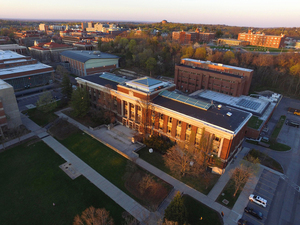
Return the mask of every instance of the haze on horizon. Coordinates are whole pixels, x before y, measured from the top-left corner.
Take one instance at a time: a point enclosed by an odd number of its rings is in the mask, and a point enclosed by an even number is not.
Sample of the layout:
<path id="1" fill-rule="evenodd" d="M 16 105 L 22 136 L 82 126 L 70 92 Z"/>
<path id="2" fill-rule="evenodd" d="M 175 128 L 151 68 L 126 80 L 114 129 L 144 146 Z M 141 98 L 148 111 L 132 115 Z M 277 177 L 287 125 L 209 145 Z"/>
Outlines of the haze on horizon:
<path id="1" fill-rule="evenodd" d="M 297 11 L 300 5 L 299 1 L 293 0 L 287 0 L 283 2 L 268 0 L 261 1 L 255 0 L 242 2 L 237 0 L 229 0 L 225 1 L 219 0 L 206 1 L 188 0 L 163 0 L 165 1 L 154 0 L 145 2 L 141 1 L 133 0 L 122 1 L 118 0 L 113 0 L 102 2 L 94 0 L 77 1 L 65 0 L 64 1 L 54 0 L 48 2 L 33 0 L 12 0 L 4 2 L 0 9 L 0 18 L 13 19 L 61 20 L 71 20 L 80 21 L 87 20 L 138 21 L 159 22 L 164 19 L 170 22 L 205 24 L 223 24 L 235 26 L 262 27 L 299 27 L 300 15 Z"/>

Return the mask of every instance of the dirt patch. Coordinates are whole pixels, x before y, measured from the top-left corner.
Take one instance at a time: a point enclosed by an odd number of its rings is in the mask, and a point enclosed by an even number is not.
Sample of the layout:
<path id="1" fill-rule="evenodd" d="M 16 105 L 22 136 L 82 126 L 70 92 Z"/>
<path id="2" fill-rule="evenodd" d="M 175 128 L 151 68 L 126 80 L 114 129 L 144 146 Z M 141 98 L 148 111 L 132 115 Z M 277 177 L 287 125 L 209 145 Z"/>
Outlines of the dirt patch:
<path id="1" fill-rule="evenodd" d="M 147 207 L 151 211 L 156 211 L 158 207 L 162 202 L 168 195 L 170 190 L 166 187 L 170 184 L 165 183 L 164 181 L 153 178 L 152 180 L 152 184 L 148 187 L 146 188 L 142 188 L 141 185 L 143 178 L 147 175 L 145 172 L 141 171 L 137 171 L 133 173 L 132 174 L 129 179 L 126 180 L 125 185 L 126 189 L 135 196 L 143 201 L 143 205 Z"/>
<path id="2" fill-rule="evenodd" d="M 66 138 L 72 134 L 77 132 L 79 129 L 79 128 L 70 123 L 65 119 L 59 119 L 56 123 L 51 126 L 51 127 L 48 131 L 51 135 L 60 140 L 62 140 Z"/>

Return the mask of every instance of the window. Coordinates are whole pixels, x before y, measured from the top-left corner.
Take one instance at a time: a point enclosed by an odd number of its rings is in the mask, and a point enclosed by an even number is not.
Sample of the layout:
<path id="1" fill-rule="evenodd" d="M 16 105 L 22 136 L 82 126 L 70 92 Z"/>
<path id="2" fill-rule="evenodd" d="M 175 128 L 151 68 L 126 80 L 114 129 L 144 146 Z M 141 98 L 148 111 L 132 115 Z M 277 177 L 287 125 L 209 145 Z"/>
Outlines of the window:
<path id="1" fill-rule="evenodd" d="M 164 115 L 162 114 L 160 114 L 160 119 L 163 120 L 164 119 Z"/>
<path id="2" fill-rule="evenodd" d="M 174 118 L 170 117 L 168 119 L 169 124 L 170 123 L 172 123 L 172 119 Z"/>
<path id="3" fill-rule="evenodd" d="M 177 121 L 177 126 L 181 127 L 181 121 Z"/>
<path id="4" fill-rule="evenodd" d="M 188 141 L 190 140 L 190 134 L 186 134 L 185 140 Z"/>
<path id="5" fill-rule="evenodd" d="M 187 127 L 189 131 L 190 130 L 191 130 L 192 125 L 190 124 L 189 123 Z"/>

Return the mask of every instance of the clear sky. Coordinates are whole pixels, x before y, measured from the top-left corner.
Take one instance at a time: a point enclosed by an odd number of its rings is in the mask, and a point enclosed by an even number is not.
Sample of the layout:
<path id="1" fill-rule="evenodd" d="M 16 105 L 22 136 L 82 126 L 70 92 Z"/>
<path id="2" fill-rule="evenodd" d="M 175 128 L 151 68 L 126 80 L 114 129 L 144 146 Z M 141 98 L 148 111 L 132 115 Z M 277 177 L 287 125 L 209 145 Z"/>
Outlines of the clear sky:
<path id="1" fill-rule="evenodd" d="M 147 1 L 129 0 L 53 0 L 49 1 L 41 0 L 3 0 L 0 9 L 0 18 L 44 19 L 53 19 L 76 20 L 76 21 L 85 20 L 143 21 L 158 22 L 164 19 L 170 22 L 211 24 L 220 24 L 255 27 L 300 27 L 300 0 L 287 0 L 283 1 L 277 0 L 213 0 L 154 0 Z"/>

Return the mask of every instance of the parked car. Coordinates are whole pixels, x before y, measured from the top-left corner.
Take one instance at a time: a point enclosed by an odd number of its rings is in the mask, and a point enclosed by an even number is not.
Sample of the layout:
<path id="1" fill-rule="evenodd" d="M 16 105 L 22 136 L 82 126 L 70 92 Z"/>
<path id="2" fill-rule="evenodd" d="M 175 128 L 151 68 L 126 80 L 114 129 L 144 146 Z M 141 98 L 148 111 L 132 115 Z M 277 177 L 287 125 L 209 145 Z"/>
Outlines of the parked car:
<path id="1" fill-rule="evenodd" d="M 244 211 L 249 214 L 261 220 L 263 219 L 263 214 L 261 212 L 257 211 L 252 208 L 248 207 L 245 207 Z"/>
<path id="2" fill-rule="evenodd" d="M 242 219 L 239 219 L 238 221 L 238 225 L 249 225 L 249 224 L 246 220 Z"/>
<path id="3" fill-rule="evenodd" d="M 255 203 L 264 207 L 268 206 L 267 205 L 267 200 L 259 196 L 252 194 L 249 196 L 249 200 Z"/>

